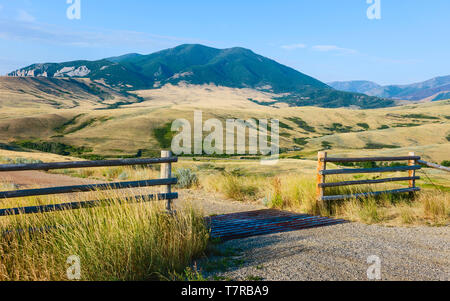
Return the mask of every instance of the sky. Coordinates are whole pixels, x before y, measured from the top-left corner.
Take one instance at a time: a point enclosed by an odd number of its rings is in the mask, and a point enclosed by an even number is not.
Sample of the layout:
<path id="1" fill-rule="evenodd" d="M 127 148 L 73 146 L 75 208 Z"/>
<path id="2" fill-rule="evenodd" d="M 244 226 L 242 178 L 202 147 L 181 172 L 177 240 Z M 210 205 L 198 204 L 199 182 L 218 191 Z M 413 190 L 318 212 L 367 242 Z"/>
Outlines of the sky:
<path id="1" fill-rule="evenodd" d="M 187 43 L 198 43 L 217 48 L 244 47 L 323 81 L 370 80 L 382 84 L 406 84 L 450 74 L 450 1 L 446 0 L 259 0 L 229 0 L 225 1 L 181 0 L 126 0 L 0 0 L 0 74 L 4 75 L 14 70 L 34 63 L 59 62 L 82 59 L 93 60 L 130 53 L 146 54 Z M 80 19 L 76 14 L 77 10 L 68 10 L 76 1 L 80 1 Z"/>

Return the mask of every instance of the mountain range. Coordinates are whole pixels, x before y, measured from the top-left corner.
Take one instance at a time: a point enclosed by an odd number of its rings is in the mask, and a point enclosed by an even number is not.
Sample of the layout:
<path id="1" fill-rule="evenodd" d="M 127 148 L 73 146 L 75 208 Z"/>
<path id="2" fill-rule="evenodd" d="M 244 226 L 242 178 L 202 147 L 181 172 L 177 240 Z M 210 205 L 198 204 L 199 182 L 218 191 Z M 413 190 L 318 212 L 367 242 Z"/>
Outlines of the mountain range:
<path id="1" fill-rule="evenodd" d="M 425 100 L 436 101 L 450 98 L 450 75 L 448 76 L 437 77 L 423 82 L 406 85 L 391 85 L 383 86 L 370 81 L 350 81 L 334 82 L 328 83 L 328 85 L 338 90 L 357 93 L 363 93 L 367 95 L 386 98 L 406 100 L 414 101 Z"/>
<path id="2" fill-rule="evenodd" d="M 18 77 L 42 77 L 68 79 L 86 78 L 96 83 L 123 92 L 151 89 L 157 89 L 168 84 L 176 85 L 183 83 L 194 85 L 210 84 L 233 88 L 249 88 L 264 92 L 274 93 L 273 103 L 260 103 L 268 105 L 279 103 L 286 103 L 292 106 L 315 106 L 333 108 L 341 107 L 370 108 L 389 107 L 395 105 L 395 101 L 381 97 L 369 96 L 359 92 L 351 92 L 339 91 L 318 80 L 289 67 L 280 64 L 275 61 L 257 54 L 248 49 L 238 47 L 226 49 L 218 49 L 196 44 L 188 44 L 146 55 L 135 53 L 93 61 L 83 60 L 59 63 L 51 63 L 35 64 L 12 72 L 7 76 Z"/>

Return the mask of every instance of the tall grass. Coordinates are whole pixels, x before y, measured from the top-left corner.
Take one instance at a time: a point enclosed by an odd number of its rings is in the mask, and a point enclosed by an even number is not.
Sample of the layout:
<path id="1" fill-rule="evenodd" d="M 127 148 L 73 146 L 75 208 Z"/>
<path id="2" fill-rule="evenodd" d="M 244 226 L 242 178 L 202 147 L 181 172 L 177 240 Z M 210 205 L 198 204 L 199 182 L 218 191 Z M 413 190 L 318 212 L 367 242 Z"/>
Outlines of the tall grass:
<path id="1" fill-rule="evenodd" d="M 254 200 L 261 196 L 260 191 L 261 193 L 260 186 L 263 180 L 261 178 L 254 176 L 244 176 L 234 175 L 230 173 L 223 173 L 219 174 L 216 174 L 205 176 L 200 179 L 202 187 L 209 191 L 218 192 L 223 193 L 227 197 L 239 201 Z"/>
<path id="2" fill-rule="evenodd" d="M 172 279 L 173 275 L 183 272 L 192 259 L 202 254 L 206 247 L 209 233 L 203 221 L 203 217 L 190 207 L 178 210 L 176 214 L 170 215 L 165 212 L 164 206 L 160 202 L 148 203 L 124 203 L 121 195 L 117 194 L 109 206 L 44 214 L 11 216 L 0 218 L 0 281 L 19 280 L 33 281 L 50 280 L 60 281 L 68 279 L 66 273 L 67 268 L 66 261 L 69 256 L 76 255 L 81 259 L 81 280 L 113 281 L 118 280 L 149 280 Z"/>
<path id="3" fill-rule="evenodd" d="M 268 207 L 296 211 L 309 214 L 337 217 L 367 223 L 382 223 L 396 225 L 426 224 L 431 225 L 444 225 L 450 222 L 450 193 L 426 190 L 415 194 L 415 198 L 411 199 L 408 194 L 387 194 L 376 197 L 370 197 L 362 199 L 349 199 L 340 201 L 318 202 L 316 188 L 316 183 L 314 177 L 291 174 L 287 174 L 276 177 L 250 176 L 252 177 L 238 176 L 224 173 L 204 177 L 201 182 L 202 186 L 210 190 L 222 193 L 229 198 L 240 201 L 263 199 Z M 381 184 L 377 185 L 366 185 L 335 187 L 326 189 L 326 195 L 345 195 L 401 188 L 405 188 L 400 184 Z M 349 180 L 348 177 L 327 177 L 327 182 L 336 182 Z"/>

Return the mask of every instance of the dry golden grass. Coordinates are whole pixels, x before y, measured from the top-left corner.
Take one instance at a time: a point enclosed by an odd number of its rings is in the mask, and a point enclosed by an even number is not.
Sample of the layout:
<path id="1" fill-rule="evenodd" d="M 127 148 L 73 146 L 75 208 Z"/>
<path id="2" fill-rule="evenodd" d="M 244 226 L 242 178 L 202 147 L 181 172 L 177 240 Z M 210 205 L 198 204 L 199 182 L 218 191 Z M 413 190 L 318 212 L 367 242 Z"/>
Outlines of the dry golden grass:
<path id="1" fill-rule="evenodd" d="M 219 192 L 223 193 L 227 198 L 233 199 L 239 201 L 254 201 L 260 197 L 260 185 L 263 184 L 259 178 L 253 176 L 241 177 L 231 174 L 225 175 L 213 175 L 204 177 L 201 179 L 202 187 L 208 191 Z"/>
<path id="2" fill-rule="evenodd" d="M 125 203 L 123 194 L 115 192 L 96 193 L 99 200 L 107 197 L 114 200 L 108 205 L 95 208 L 41 214 L 0 217 L 0 281 L 20 280 L 25 281 L 61 281 L 68 280 L 66 272 L 68 266 L 66 262 L 69 256 L 76 255 L 81 259 L 81 280 L 111 281 L 124 280 L 154 280 L 179 279 L 192 259 L 202 254 L 206 247 L 209 234 L 201 215 L 190 207 L 178 210 L 175 215 L 166 214 L 163 203 L 158 202 L 148 203 Z M 56 204 L 68 201 L 57 197 L 53 199 Z M 78 197 L 72 197 L 70 201 L 77 201 Z M 4 189 L 11 189 L 5 185 Z"/>
<path id="3" fill-rule="evenodd" d="M 103 85 L 100 85 L 88 79 L 53 79 L 42 77 L 10 77 L 0 76 L 0 107 L 6 107 L 20 110 L 39 109 L 43 111 L 50 109 L 61 108 L 71 108 L 82 107 L 91 109 L 108 107 L 106 104 L 122 101 L 136 101 L 136 99 L 131 99 Z M 104 95 L 100 97 L 99 91 L 107 92 L 108 96 Z"/>
<path id="4" fill-rule="evenodd" d="M 450 120 L 446 114 L 450 109 L 450 101 L 407 105 L 393 108 L 369 110 L 331 109 L 311 107 L 294 108 L 261 106 L 249 100 L 270 101 L 275 95 L 247 89 L 238 89 L 210 86 L 168 86 L 158 89 L 135 92 L 145 100 L 113 110 L 95 110 L 81 102 L 79 107 L 71 109 L 57 109 L 42 105 L 19 108 L 4 102 L 6 98 L 12 102 L 20 103 L 20 96 L 0 96 L 1 109 L 0 114 L 0 141 L 7 143 L 23 140 L 44 140 L 92 148 L 92 154 L 111 156 L 135 155 L 139 149 L 157 152 L 161 148 L 152 131 L 179 118 L 183 118 L 192 121 L 194 109 L 203 111 L 204 119 L 217 118 L 224 120 L 228 118 L 278 118 L 282 123 L 280 143 L 282 148 L 302 147 L 303 151 L 287 154 L 310 158 L 314 157 L 315 152 L 323 148 L 323 142 L 330 143 L 334 153 L 367 151 L 367 144 L 401 147 L 397 149 L 384 148 L 367 152 L 402 153 L 413 150 L 427 159 L 439 162 L 446 160 L 450 144 L 446 137 L 450 134 Z M 340 130 L 333 130 L 336 124 L 351 128 L 351 133 L 339 133 Z M 76 116 L 80 116 L 69 125 L 64 133 L 56 130 Z M 309 138 L 307 145 L 294 144 L 294 138 Z M 291 117 L 300 118 L 311 130 L 300 127 Z M 369 127 L 366 131 L 360 124 L 365 124 Z M 379 129 L 386 125 L 388 129 Z M 429 135 L 430 131 L 436 134 Z"/>
<path id="5" fill-rule="evenodd" d="M 410 199 L 408 195 L 383 195 L 379 197 L 371 197 L 364 199 L 350 199 L 342 201 L 324 202 L 317 202 L 315 177 L 295 174 L 286 174 L 274 177 L 256 176 L 238 176 L 227 173 L 218 173 L 201 178 L 201 185 L 205 189 L 223 193 L 228 198 L 240 201 L 262 201 L 268 206 L 275 208 L 317 215 L 329 216 L 371 224 L 375 223 L 389 225 L 430 225 L 437 226 L 450 224 L 450 192 L 426 189 L 416 194 L 414 199 Z M 373 191 L 405 188 L 400 184 L 390 184 L 386 185 L 340 187 L 326 190 L 326 194 L 331 195 L 352 194 Z M 333 179 L 329 178 L 330 182 L 349 179 L 336 177 Z"/>

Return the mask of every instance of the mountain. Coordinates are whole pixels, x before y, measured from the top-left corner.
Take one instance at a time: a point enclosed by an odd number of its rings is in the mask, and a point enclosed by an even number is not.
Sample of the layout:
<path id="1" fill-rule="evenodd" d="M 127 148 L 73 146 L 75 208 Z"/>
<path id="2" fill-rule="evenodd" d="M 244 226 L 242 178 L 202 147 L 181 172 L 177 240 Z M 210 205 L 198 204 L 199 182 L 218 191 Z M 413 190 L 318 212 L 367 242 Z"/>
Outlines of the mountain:
<path id="1" fill-rule="evenodd" d="M 382 86 L 369 81 L 358 81 L 336 82 L 327 83 L 328 85 L 338 90 L 351 92 L 362 93 L 372 96 L 387 98 L 409 100 L 414 101 L 427 99 L 433 101 L 441 100 L 450 98 L 450 76 L 443 76 L 441 77 L 437 77 L 423 82 L 406 85 L 394 85 Z"/>
<path id="2" fill-rule="evenodd" d="M 361 93 L 374 96 L 373 94 L 375 90 L 382 88 L 382 86 L 370 81 L 348 81 L 344 82 L 332 82 L 327 84 L 337 90 L 350 92 Z"/>
<path id="3" fill-rule="evenodd" d="M 338 91 L 320 81 L 291 68 L 280 64 L 275 61 L 254 53 L 250 50 L 238 47 L 226 49 L 218 49 L 195 44 L 189 44 L 157 52 L 149 55 L 131 54 L 94 61 L 78 61 L 58 63 L 35 64 L 10 73 L 9 76 L 20 76 L 68 78 L 88 78 L 93 81 L 105 84 L 109 87 L 123 91 L 128 91 L 159 88 L 167 84 L 177 85 L 183 82 L 194 85 L 211 84 L 234 88 L 249 88 L 280 95 L 274 99 L 274 103 L 281 102 L 287 103 L 292 106 L 315 106 L 335 108 L 340 107 L 349 107 L 370 108 L 387 107 L 395 105 L 394 101 L 360 94 Z"/>

